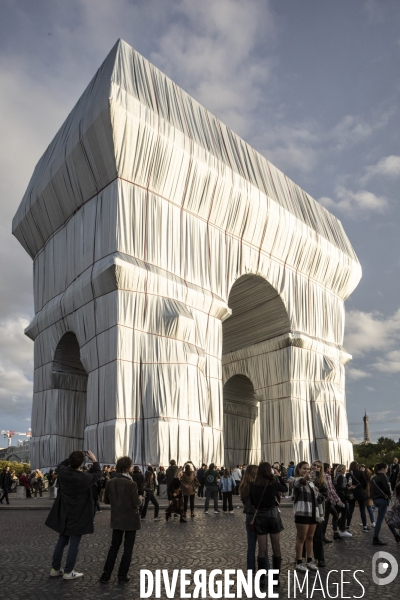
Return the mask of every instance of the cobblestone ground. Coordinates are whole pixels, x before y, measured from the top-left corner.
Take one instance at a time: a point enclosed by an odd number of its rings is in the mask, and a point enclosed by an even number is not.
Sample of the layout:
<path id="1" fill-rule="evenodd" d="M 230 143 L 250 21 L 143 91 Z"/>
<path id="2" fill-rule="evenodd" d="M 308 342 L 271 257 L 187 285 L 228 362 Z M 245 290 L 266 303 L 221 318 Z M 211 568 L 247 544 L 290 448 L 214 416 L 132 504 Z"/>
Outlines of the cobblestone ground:
<path id="1" fill-rule="evenodd" d="M 124 586 L 113 580 L 106 586 L 98 582 L 110 540 L 109 510 L 96 515 L 95 534 L 83 537 L 76 569 L 84 572 L 84 578 L 72 582 L 49 577 L 51 558 L 57 535 L 43 525 L 48 511 L 0 511 L 0 538 L 1 542 L 0 575 L 0 600 L 29 600 L 63 598 L 86 600 L 103 598 L 118 599 L 139 598 L 139 569 L 168 569 L 171 576 L 173 569 L 205 569 L 209 572 L 213 569 L 246 569 L 246 538 L 244 526 L 244 514 L 237 508 L 234 515 L 204 515 L 199 508 L 195 517 L 186 524 L 180 524 L 177 519 L 167 523 L 163 520 L 154 523 L 152 512 L 147 513 L 148 519 L 137 536 L 131 570 L 132 582 Z M 320 569 L 321 579 L 325 588 L 325 595 L 320 591 L 312 591 L 314 576 L 310 577 L 309 593 L 288 592 L 288 569 L 293 580 L 293 566 L 295 531 L 291 508 L 281 508 L 285 529 L 281 536 L 283 562 L 280 598 L 345 598 L 362 597 L 372 600 L 378 598 L 396 600 L 400 597 L 400 573 L 390 585 L 378 586 L 372 582 L 372 558 L 377 548 L 372 546 L 372 533 L 363 533 L 355 514 L 352 539 L 325 545 L 327 569 Z M 328 570 L 349 570 L 344 575 L 345 582 L 352 580 L 353 584 L 345 584 L 339 594 L 333 584 L 339 579 L 336 573 L 330 576 L 329 596 L 325 587 Z M 393 555 L 400 562 L 400 549 L 384 524 L 382 536 L 389 544 L 382 549 Z M 361 586 L 354 583 L 353 573 L 356 569 L 363 570 L 356 575 L 365 588 L 364 596 Z M 161 597 L 166 598 L 163 586 Z M 175 597 L 180 598 L 179 587 Z"/>

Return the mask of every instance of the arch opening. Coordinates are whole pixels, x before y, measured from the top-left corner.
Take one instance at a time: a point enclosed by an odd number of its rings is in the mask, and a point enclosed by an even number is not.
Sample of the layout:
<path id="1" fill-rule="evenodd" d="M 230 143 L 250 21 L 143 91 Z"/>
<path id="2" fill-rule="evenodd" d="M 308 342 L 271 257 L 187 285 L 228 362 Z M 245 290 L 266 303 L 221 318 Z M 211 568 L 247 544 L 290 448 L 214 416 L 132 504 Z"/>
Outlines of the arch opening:
<path id="1" fill-rule="evenodd" d="M 60 340 L 55 351 L 52 367 L 52 388 L 58 390 L 57 401 L 59 435 L 71 438 L 71 444 L 78 448 L 83 447 L 84 433 L 86 425 L 86 406 L 88 375 L 81 361 L 79 344 L 75 334 L 68 331 Z"/>
<path id="2" fill-rule="evenodd" d="M 244 375 L 238 374 L 230 378 L 226 383 L 223 390 L 224 430 L 224 449 L 225 465 L 230 466 L 254 463 L 258 459 L 260 442 L 259 421 L 259 403 L 257 400 L 253 385 L 250 379 Z"/>
<path id="3" fill-rule="evenodd" d="M 261 438 L 268 429 L 260 422 L 260 414 L 264 411 L 259 402 L 268 401 L 265 395 L 268 384 L 265 380 L 267 369 L 268 354 L 261 358 L 262 350 L 257 349 L 257 361 L 252 358 L 246 358 L 242 353 L 239 357 L 234 353 L 291 331 L 290 321 L 285 305 L 276 289 L 261 276 L 250 274 L 246 274 L 236 280 L 230 291 L 228 304 L 232 311 L 231 316 L 223 322 L 223 365 L 225 385 L 223 391 L 224 435 L 224 445 L 225 465 L 230 466 L 246 463 L 258 464 L 261 456 Z M 264 388 L 264 398 L 257 398 L 251 378 L 257 384 L 256 389 Z"/>

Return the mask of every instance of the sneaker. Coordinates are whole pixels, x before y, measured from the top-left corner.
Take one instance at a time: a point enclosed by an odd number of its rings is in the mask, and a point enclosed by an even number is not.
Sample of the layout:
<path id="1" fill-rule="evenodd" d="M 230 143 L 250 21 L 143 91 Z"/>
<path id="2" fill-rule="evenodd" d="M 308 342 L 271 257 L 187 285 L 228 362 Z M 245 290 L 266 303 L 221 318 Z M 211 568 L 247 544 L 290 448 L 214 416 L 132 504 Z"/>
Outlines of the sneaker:
<path id="1" fill-rule="evenodd" d="M 353 537 L 351 533 L 348 531 L 342 531 L 344 532 L 339 532 L 339 536 L 342 538 L 349 537 Z"/>
<path id="2" fill-rule="evenodd" d="M 217 510 L 213 512 L 216 514 L 219 514 L 220 512 L 221 511 Z"/>
<path id="3" fill-rule="evenodd" d="M 209 514 L 208 511 L 203 511 L 205 512 L 203 513 L 208 515 Z"/>
<path id="4" fill-rule="evenodd" d="M 231 514 L 234 514 L 234 511 L 233 510 L 228 512 Z"/>
<path id="5" fill-rule="evenodd" d="M 72 573 L 64 573 L 63 575 L 63 579 L 65 580 L 69 580 L 76 579 L 82 577 L 83 577 L 83 573 L 75 572 L 74 570 L 70 572 Z"/>
<path id="6" fill-rule="evenodd" d="M 146 521 L 146 517 L 142 517 L 141 520 L 142 521 Z"/>
<path id="7" fill-rule="evenodd" d="M 50 576 L 55 577 L 62 576 L 64 574 L 64 570 L 63 569 L 55 570 L 53 567 L 50 572 Z"/>
<path id="8" fill-rule="evenodd" d="M 307 570 L 306 566 L 302 563 L 296 563 L 295 568 L 296 571 L 303 572 L 303 573 L 307 572 Z"/>
<path id="9" fill-rule="evenodd" d="M 161 520 L 161 517 L 157 516 L 158 517 L 154 517 L 155 522 L 156 521 Z"/>
<path id="10" fill-rule="evenodd" d="M 363 531 L 367 532 L 372 530 L 367 526 L 363 526 Z"/>
<path id="11" fill-rule="evenodd" d="M 312 562 L 307 562 L 307 569 L 311 570 L 312 571 L 318 571 L 318 568 L 316 564 L 315 566 L 315 563 L 311 561 Z"/>
<path id="12" fill-rule="evenodd" d="M 373 527 L 374 529 L 375 525 L 375 522 L 373 522 L 372 524 L 371 522 L 371 527 Z"/>
<path id="13" fill-rule="evenodd" d="M 99 579 L 100 582 L 104 584 L 108 584 L 109 582 L 109 578 L 107 578 L 103 573 Z"/>

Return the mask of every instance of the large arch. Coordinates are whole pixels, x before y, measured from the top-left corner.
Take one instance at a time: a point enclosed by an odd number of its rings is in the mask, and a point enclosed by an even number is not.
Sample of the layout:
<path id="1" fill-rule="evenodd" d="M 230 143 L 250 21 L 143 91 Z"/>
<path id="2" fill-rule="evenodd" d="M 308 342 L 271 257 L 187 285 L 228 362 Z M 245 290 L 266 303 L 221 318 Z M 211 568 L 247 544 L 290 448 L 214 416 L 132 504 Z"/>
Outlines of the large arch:
<path id="1" fill-rule="evenodd" d="M 54 354 L 54 359 L 52 363 L 52 388 L 58 391 L 57 398 L 58 422 L 64 425 L 62 434 L 70 439 L 68 445 L 73 449 L 83 448 L 86 423 L 86 404 L 88 375 L 81 361 L 79 342 L 75 334 L 70 331 L 63 335 L 59 341 Z"/>
<path id="2" fill-rule="evenodd" d="M 263 277 L 253 274 L 245 274 L 237 279 L 231 289 L 228 301 L 232 314 L 223 324 L 223 357 L 228 358 L 230 369 L 225 369 L 223 394 L 224 428 L 224 459 L 227 466 L 241 464 L 258 463 L 261 457 L 261 444 L 260 429 L 263 433 L 267 429 L 259 423 L 262 413 L 259 399 L 265 400 L 265 394 L 261 393 L 259 398 L 254 388 L 254 380 L 256 379 L 260 388 L 260 377 L 256 378 L 252 372 L 252 364 L 236 360 L 241 351 L 259 345 L 261 350 L 262 343 L 290 331 L 290 322 L 285 305 L 277 291 Z M 243 374 L 243 369 L 247 374 Z"/>
<path id="3" fill-rule="evenodd" d="M 52 466 L 65 457 L 71 446 L 81 447 L 82 424 L 86 420 L 85 445 L 95 450 L 102 462 L 111 462 L 128 451 L 137 463 L 168 464 L 170 458 L 220 464 L 224 461 L 223 384 L 236 375 L 246 375 L 252 383 L 258 400 L 262 458 L 289 460 L 320 458 L 328 462 L 350 462 L 353 453 L 347 430 L 344 365 L 351 358 L 343 351 L 344 302 L 360 280 L 361 267 L 339 220 L 124 42 L 117 42 L 39 162 L 13 222 L 13 233 L 34 260 L 35 316 L 25 333 L 35 342 L 34 393 L 32 415 L 32 466 Z M 87 405 L 84 413 L 85 376 L 75 359 L 71 363 L 62 347 L 78 349 L 69 333 L 55 358 L 54 351 L 62 331 L 76 332 L 88 378 Z"/>

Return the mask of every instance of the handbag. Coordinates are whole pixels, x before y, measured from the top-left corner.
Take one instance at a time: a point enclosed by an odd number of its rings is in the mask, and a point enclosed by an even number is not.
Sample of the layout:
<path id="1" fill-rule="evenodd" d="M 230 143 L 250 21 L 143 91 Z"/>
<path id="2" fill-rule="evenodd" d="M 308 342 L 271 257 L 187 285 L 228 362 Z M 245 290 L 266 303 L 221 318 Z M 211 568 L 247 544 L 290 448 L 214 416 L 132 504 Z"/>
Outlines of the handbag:
<path id="1" fill-rule="evenodd" d="M 266 483 L 262 495 L 257 508 L 253 516 L 253 519 L 250 521 L 249 526 L 249 530 L 253 532 L 255 531 L 255 519 L 259 510 L 259 508 L 263 498 L 267 485 Z"/>
<path id="2" fill-rule="evenodd" d="M 368 496 L 367 492 L 363 489 L 360 483 L 354 475 L 352 473 L 352 478 L 356 481 L 357 485 L 355 489 L 355 495 L 353 492 L 353 496 L 358 502 L 358 500 L 362 501 L 366 501 L 368 500 Z M 358 486 L 360 486 L 360 489 L 358 489 Z"/>

